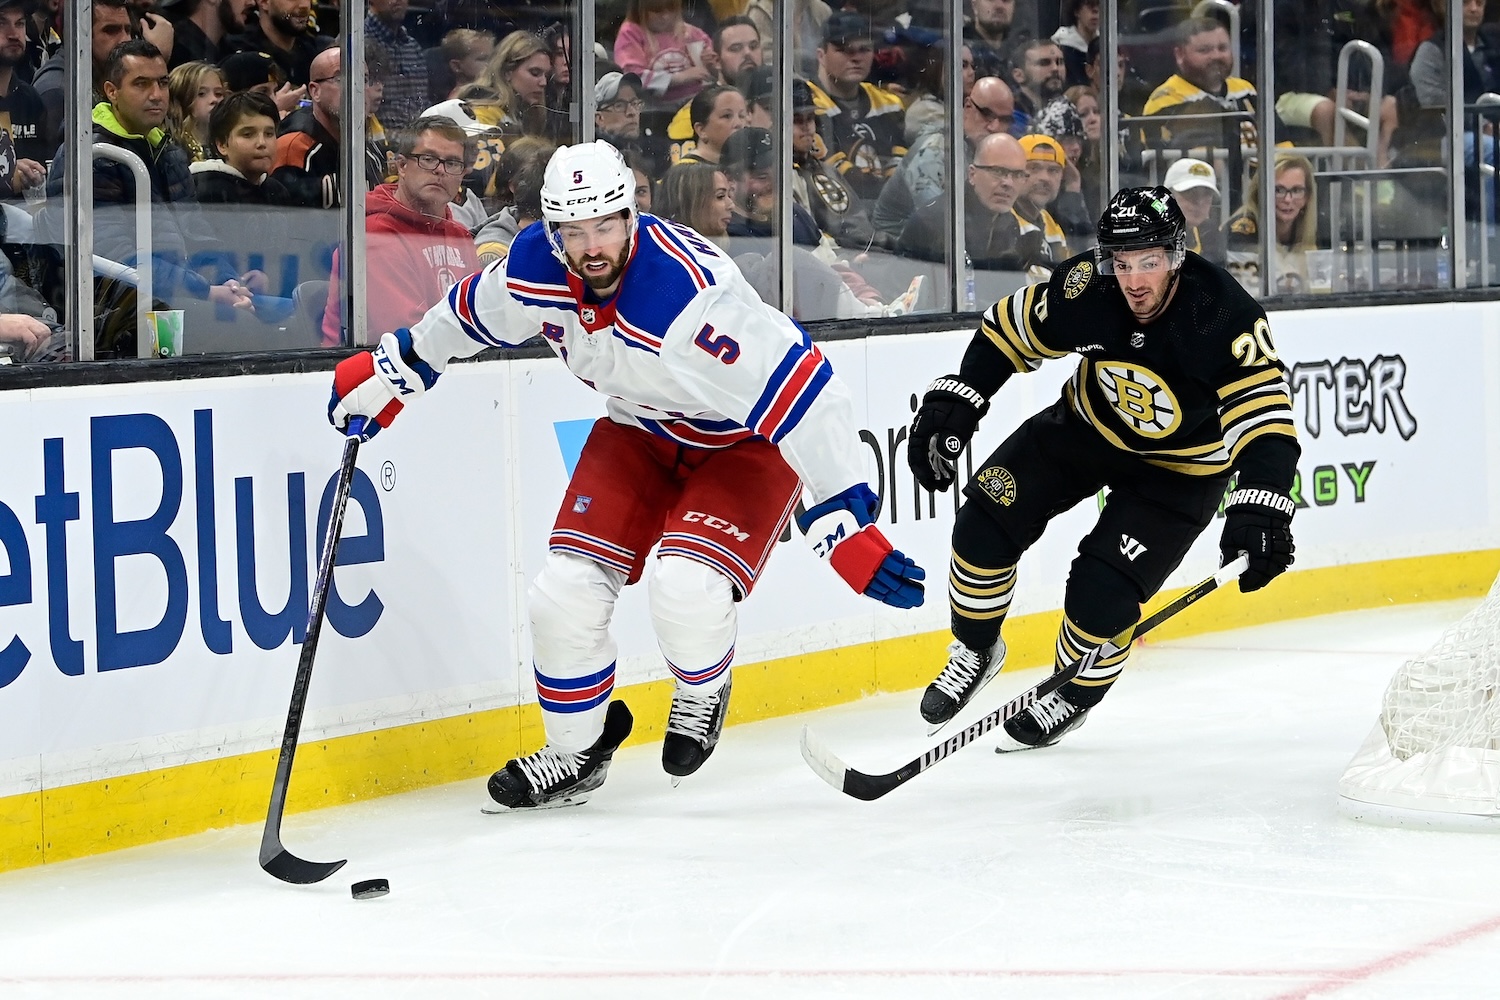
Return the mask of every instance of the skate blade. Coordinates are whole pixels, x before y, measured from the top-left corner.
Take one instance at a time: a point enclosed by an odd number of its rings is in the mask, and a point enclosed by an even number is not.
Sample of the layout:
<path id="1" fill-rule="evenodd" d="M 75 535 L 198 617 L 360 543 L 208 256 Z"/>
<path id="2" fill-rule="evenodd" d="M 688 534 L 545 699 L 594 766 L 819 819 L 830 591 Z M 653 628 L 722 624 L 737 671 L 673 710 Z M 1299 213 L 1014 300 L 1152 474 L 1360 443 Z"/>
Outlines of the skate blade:
<path id="1" fill-rule="evenodd" d="M 498 815 L 528 813 L 560 808 L 582 805 L 589 800 L 588 796 L 582 797 L 565 797 L 535 805 L 516 808 L 510 808 L 493 802 L 480 806 L 480 812 L 485 815 Z"/>
<path id="2" fill-rule="evenodd" d="M 677 787 L 681 784 L 682 776 L 673 775 L 671 778 L 671 784 L 673 788 Z"/>

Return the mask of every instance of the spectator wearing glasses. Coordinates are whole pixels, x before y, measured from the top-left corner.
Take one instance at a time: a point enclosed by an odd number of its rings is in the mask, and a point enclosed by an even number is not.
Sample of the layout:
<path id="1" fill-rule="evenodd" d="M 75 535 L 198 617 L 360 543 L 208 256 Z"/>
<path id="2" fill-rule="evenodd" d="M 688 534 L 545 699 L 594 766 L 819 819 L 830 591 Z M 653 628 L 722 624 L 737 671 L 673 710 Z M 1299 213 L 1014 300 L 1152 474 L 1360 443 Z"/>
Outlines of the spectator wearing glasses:
<path id="1" fill-rule="evenodd" d="M 968 166 L 965 196 L 965 248 L 974 267 L 990 270 L 1022 270 L 1024 265 L 1019 246 L 1020 230 L 1013 208 L 1027 181 L 1026 153 L 1016 138 L 1004 133 L 995 133 L 978 142 L 973 162 Z M 916 258 L 941 261 L 946 257 L 948 217 L 946 204 L 940 199 L 918 210 L 903 229 L 897 246 L 902 253 Z"/>
<path id="2" fill-rule="evenodd" d="M 421 117 L 396 134 L 397 182 L 379 185 L 366 197 L 367 328 L 375 333 L 413 326 L 458 280 L 479 268 L 474 238 L 468 229 L 454 220 L 450 205 L 457 196 L 474 151 L 466 130 L 447 118 Z M 336 258 L 322 327 L 325 345 L 336 346 L 341 342 L 342 295 L 338 285 L 339 264 Z"/>
<path id="3" fill-rule="evenodd" d="M 471 107 L 461 101 L 450 99 L 425 109 L 420 117 L 446 119 L 459 127 L 468 137 L 470 153 L 469 168 L 464 177 L 462 188 L 451 207 L 454 219 L 472 231 L 477 231 L 491 215 L 492 209 L 484 202 L 484 196 L 497 182 L 498 164 L 506 148 L 498 128 L 478 121 Z M 395 178 L 395 152 L 390 150 L 390 175 Z"/>
<path id="4" fill-rule="evenodd" d="M 641 80 L 636 74 L 610 71 L 597 78 L 594 89 L 595 125 L 596 136 L 608 142 L 624 154 L 639 154 L 641 150 L 641 115 L 644 105 Z"/>
<path id="5" fill-rule="evenodd" d="M 884 186 L 873 208 L 872 220 L 876 229 L 892 238 L 898 237 L 914 211 L 939 199 L 947 187 L 948 170 L 946 161 L 947 137 L 945 123 L 939 122 L 930 126 L 919 136 L 890 179 Z M 999 77 L 987 77 L 977 80 L 963 106 L 962 124 L 967 160 L 979 142 L 989 135 L 1009 132 L 1014 107 L 1011 89 Z"/>
<path id="6" fill-rule="evenodd" d="M 1066 88 L 1066 71 L 1062 48 L 1050 39 L 1036 39 L 1027 42 L 1013 52 L 1010 74 L 1017 115 L 1017 127 L 1025 134 L 1025 128 L 1047 105 L 1061 96 Z"/>
<path id="7" fill-rule="evenodd" d="M 1306 251 L 1317 249 L 1317 203 L 1312 163 L 1300 155 L 1277 156 L 1274 190 L 1274 238 L 1272 242 L 1271 294 L 1295 294 L 1306 290 Z M 1253 295 L 1258 295 L 1260 266 L 1259 245 L 1260 210 L 1258 177 L 1252 170 L 1244 206 L 1231 217 L 1227 225 L 1227 267 Z"/>
<path id="8" fill-rule="evenodd" d="M 809 84 L 822 121 L 824 139 L 830 151 L 829 161 L 861 197 L 873 201 L 907 152 L 904 136 L 904 108 L 898 96 L 867 81 L 873 65 L 874 51 L 869 21 L 861 15 L 838 11 L 824 24 L 823 41 L 817 51 L 818 67 L 817 84 Z"/>

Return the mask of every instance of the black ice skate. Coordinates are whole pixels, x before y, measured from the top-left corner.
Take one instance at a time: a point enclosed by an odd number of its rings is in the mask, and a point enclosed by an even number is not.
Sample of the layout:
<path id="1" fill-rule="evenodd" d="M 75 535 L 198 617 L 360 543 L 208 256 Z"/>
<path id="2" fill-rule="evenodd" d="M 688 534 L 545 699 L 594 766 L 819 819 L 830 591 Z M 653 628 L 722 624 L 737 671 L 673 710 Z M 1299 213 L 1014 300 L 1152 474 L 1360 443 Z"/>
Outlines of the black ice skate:
<path id="1" fill-rule="evenodd" d="M 924 692 L 920 707 L 921 714 L 928 723 L 939 726 L 951 720 L 1000 670 L 1006 653 L 1005 641 L 997 638 L 995 645 L 987 651 L 972 650 L 959 640 L 948 646 L 949 662 Z"/>
<path id="2" fill-rule="evenodd" d="M 727 712 L 732 682 L 732 675 L 718 691 L 705 697 L 695 697 L 678 688 L 674 693 L 662 751 L 662 767 L 673 779 L 674 787 L 681 778 L 697 771 L 712 753 L 719 740 Z"/>
<path id="3" fill-rule="evenodd" d="M 481 811 L 492 814 L 510 810 L 545 808 L 582 804 L 604 782 L 613 753 L 630 734 L 634 720 L 627 706 L 622 701 L 612 701 L 607 710 L 603 732 L 591 747 L 579 753 L 560 752 L 547 744 L 532 754 L 509 761 L 504 768 L 494 773 L 488 781 L 488 792 L 498 806 L 484 806 Z"/>
<path id="4" fill-rule="evenodd" d="M 1067 733 L 1080 726 L 1091 708 L 1080 708 L 1066 698 L 1061 689 L 1039 699 L 1027 708 L 1003 723 L 1001 738 L 995 752 L 1001 753 L 1038 748 L 1054 744 Z"/>

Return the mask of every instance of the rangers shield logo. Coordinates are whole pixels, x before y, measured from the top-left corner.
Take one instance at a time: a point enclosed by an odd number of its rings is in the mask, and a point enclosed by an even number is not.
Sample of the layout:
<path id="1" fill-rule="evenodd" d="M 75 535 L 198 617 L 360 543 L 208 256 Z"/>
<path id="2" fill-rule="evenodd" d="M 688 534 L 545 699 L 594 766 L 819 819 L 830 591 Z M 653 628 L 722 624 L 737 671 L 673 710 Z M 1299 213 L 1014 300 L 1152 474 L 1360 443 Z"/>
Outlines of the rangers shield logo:
<path id="1" fill-rule="evenodd" d="M 577 495 L 572 508 L 573 512 L 581 514 L 587 511 L 591 503 L 592 498 L 588 496 Z"/>

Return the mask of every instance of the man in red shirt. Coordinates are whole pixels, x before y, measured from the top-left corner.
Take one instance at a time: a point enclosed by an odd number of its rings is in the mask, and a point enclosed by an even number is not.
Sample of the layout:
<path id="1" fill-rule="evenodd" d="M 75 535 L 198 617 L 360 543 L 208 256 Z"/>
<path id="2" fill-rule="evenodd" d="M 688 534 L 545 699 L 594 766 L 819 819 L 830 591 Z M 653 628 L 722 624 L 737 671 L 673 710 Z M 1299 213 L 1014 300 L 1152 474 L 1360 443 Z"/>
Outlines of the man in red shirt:
<path id="1" fill-rule="evenodd" d="M 366 247 L 367 329 L 347 339 L 343 335 L 343 297 L 338 283 L 339 255 L 335 254 L 333 277 L 322 325 L 324 344 L 334 346 L 351 341 L 374 343 L 382 333 L 413 325 L 461 278 L 480 268 L 471 232 L 453 219 L 450 204 L 458 196 L 462 180 L 473 158 L 472 140 L 463 129 L 447 118 L 423 117 L 397 135 L 395 142 L 397 181 L 377 186 L 366 197 Z"/>

